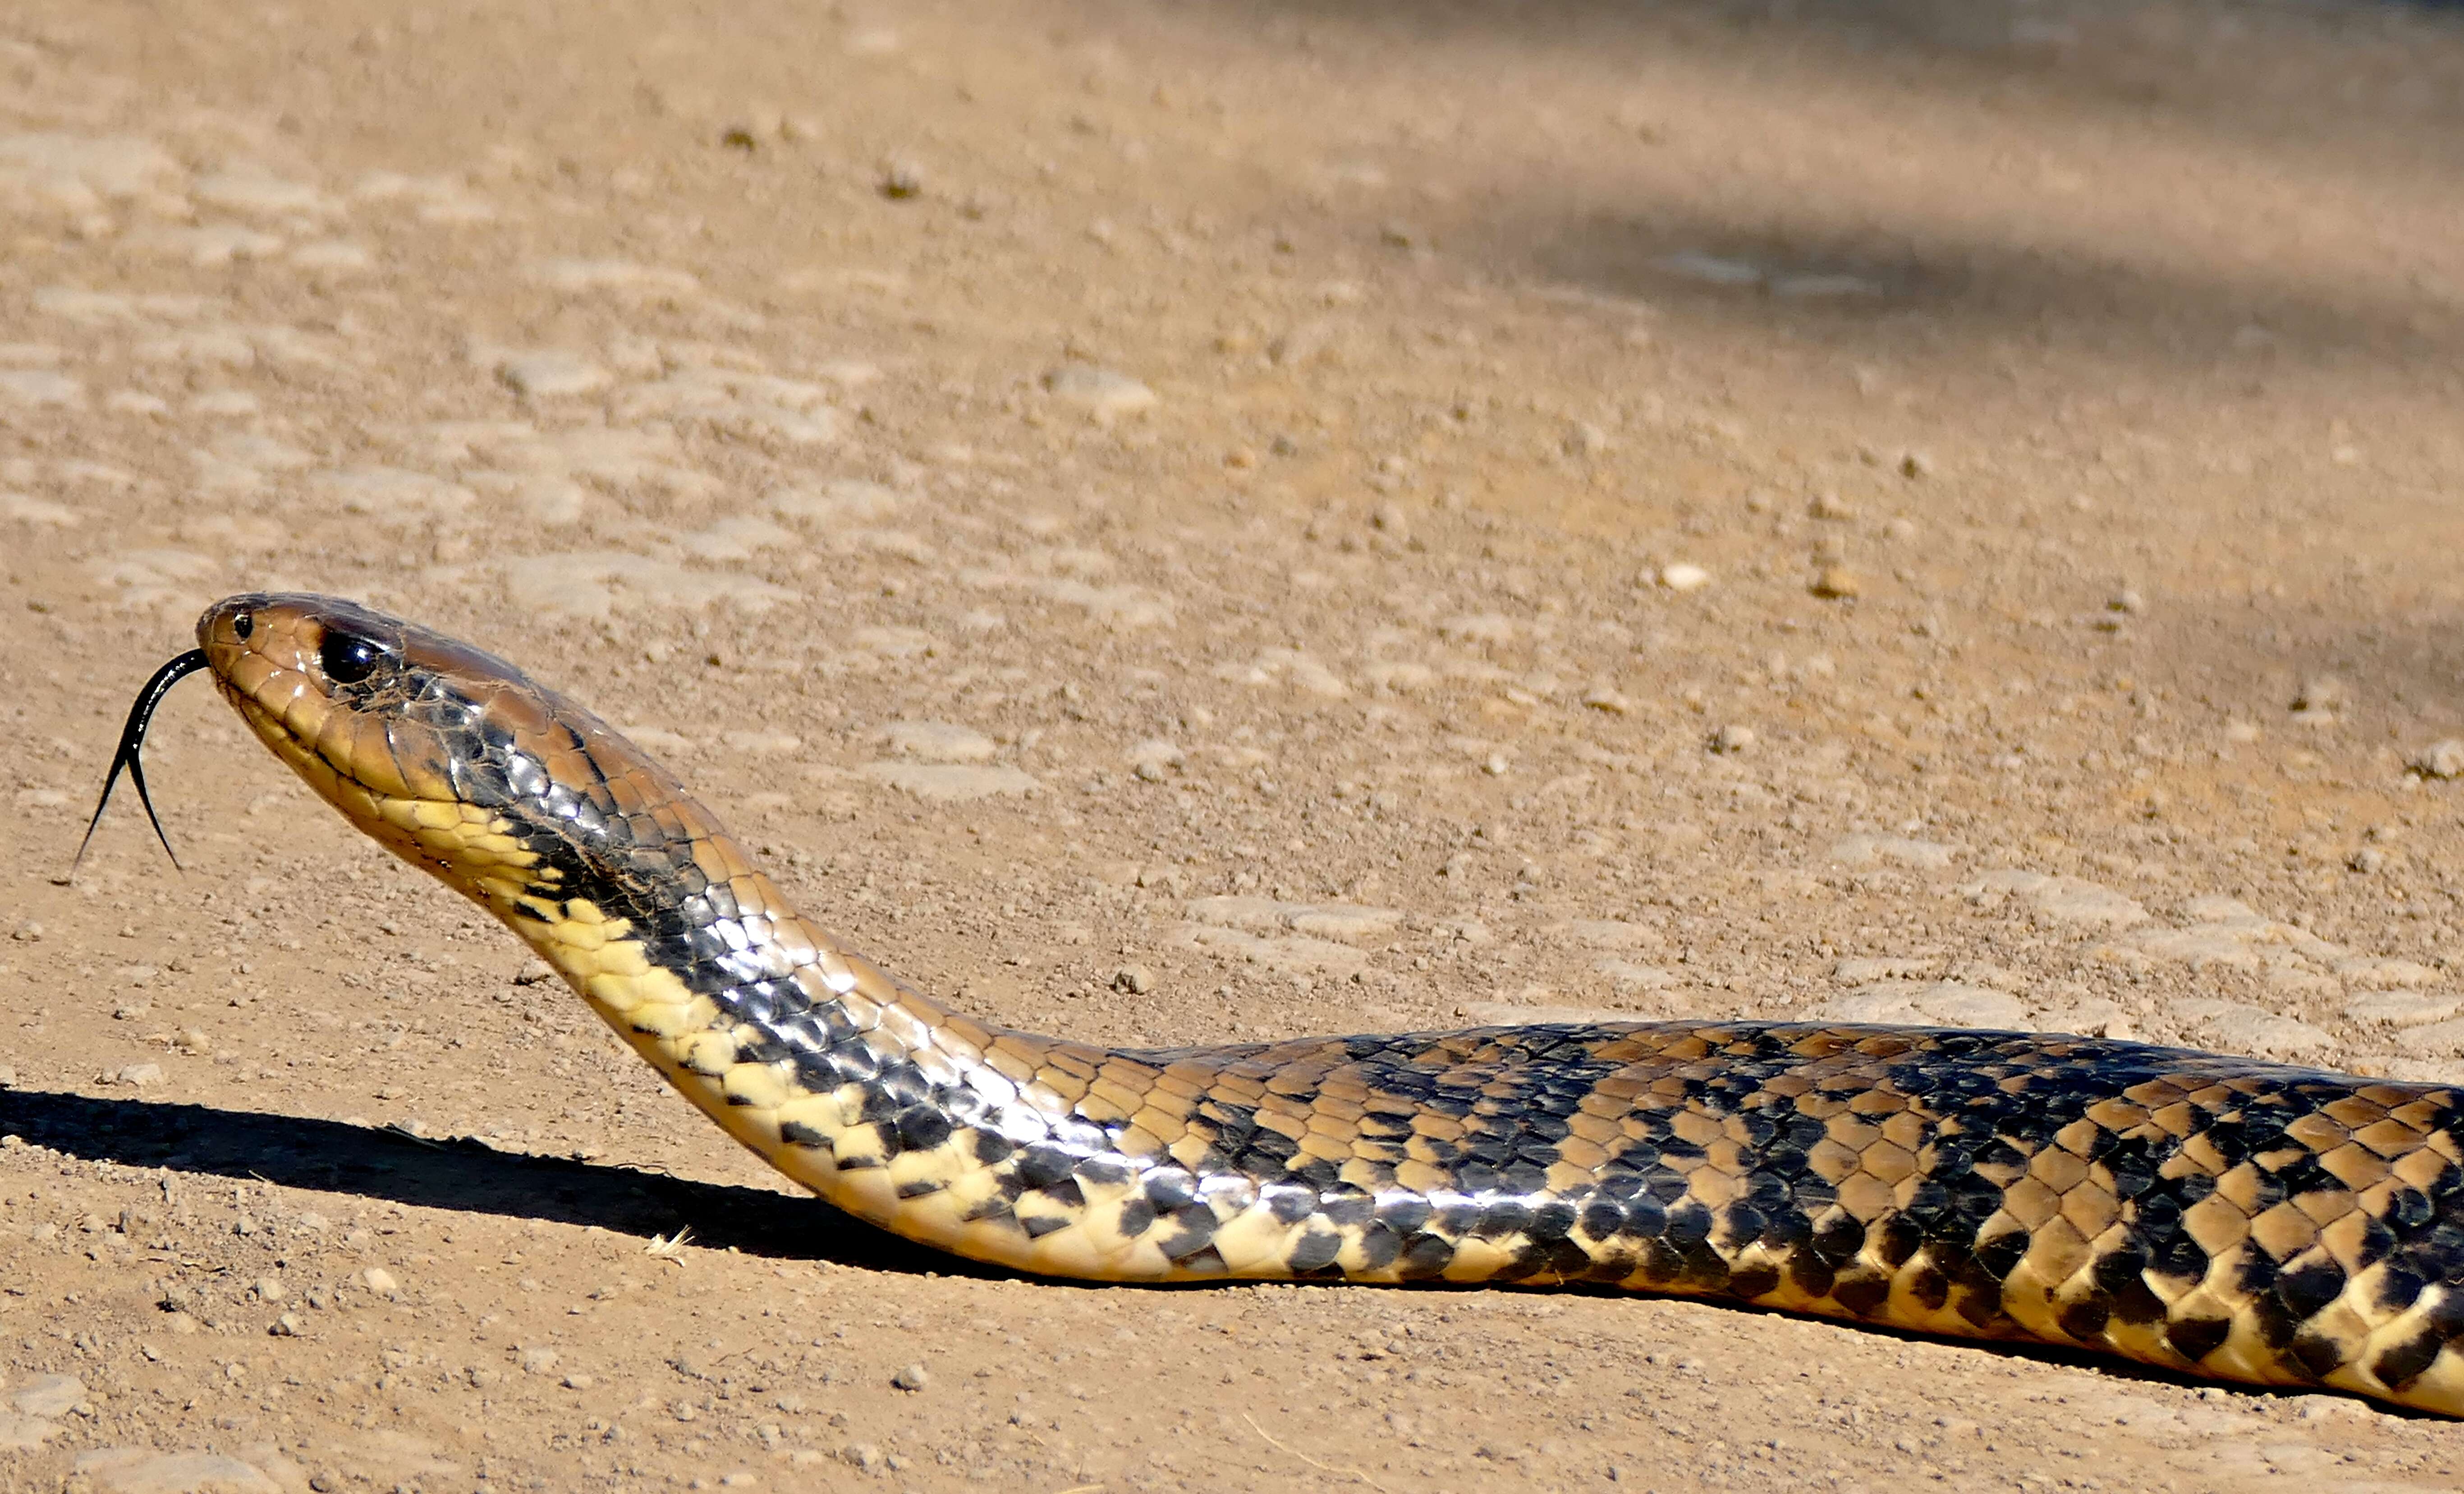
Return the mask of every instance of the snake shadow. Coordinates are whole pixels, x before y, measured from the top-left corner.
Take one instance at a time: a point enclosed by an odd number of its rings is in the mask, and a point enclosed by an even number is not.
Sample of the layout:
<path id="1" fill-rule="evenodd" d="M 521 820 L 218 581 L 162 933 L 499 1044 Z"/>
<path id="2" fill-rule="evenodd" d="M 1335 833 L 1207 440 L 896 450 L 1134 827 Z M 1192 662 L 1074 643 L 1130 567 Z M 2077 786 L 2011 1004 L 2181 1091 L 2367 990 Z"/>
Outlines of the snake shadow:
<path id="1" fill-rule="evenodd" d="M 472 1137 L 429 1141 L 392 1130 L 304 1117 L 36 1090 L 0 1089 L 0 1132 L 80 1159 L 271 1184 L 386 1202 L 605 1229 L 648 1240 L 690 1225 L 696 1245 L 774 1259 L 815 1261 L 886 1272 L 1008 1278 L 1010 1273 L 920 1247 L 846 1214 L 817 1197 L 689 1179 L 642 1169 L 497 1151 Z"/>
<path id="2" fill-rule="evenodd" d="M 648 1241 L 690 1225 L 695 1245 L 776 1260 L 818 1262 L 900 1275 L 1033 1281 L 1060 1288 L 1111 1292 L 1244 1286 L 1256 1283 L 1107 1284 L 1041 1277 L 979 1263 L 914 1244 L 844 1213 L 817 1197 L 689 1179 L 641 1169 L 497 1151 L 472 1137 L 429 1141 L 393 1130 L 305 1117 L 36 1090 L 0 1089 L 0 1132 L 77 1159 L 275 1185 L 399 1204 L 604 1229 Z M 2224 1384 L 2085 1351 L 2053 1346 L 1938 1337 L 1880 1325 L 1842 1322 L 1836 1326 L 1904 1340 L 1953 1343 L 1973 1351 L 2078 1369 L 2106 1376 L 2271 1398 L 2302 1391 Z M 1636 1294 L 1603 1286 L 1536 1287 L 1424 1284 L 1409 1290 L 1446 1293 L 1521 1290 L 1636 1302 Z M 1717 1298 L 1667 1298 L 1711 1308 L 1806 1322 L 1805 1316 Z M 1368 1288 L 1340 1283 L 1294 1283 L 1299 1287 L 1355 1292 Z M 2390 1416 L 2442 1422 L 2447 1418 L 2380 1405 Z"/>

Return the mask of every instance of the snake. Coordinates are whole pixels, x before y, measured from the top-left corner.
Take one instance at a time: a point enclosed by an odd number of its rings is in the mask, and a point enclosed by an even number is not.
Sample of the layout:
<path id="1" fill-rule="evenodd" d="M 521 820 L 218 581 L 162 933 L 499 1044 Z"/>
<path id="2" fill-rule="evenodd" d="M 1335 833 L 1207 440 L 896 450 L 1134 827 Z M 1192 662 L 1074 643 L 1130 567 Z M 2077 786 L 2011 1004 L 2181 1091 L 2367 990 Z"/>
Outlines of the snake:
<path id="1" fill-rule="evenodd" d="M 2338 1392 L 2464 1417 L 2464 1090 L 2088 1036 L 1903 1026 L 1728 1021 L 1572 1022 L 1163 1047 L 1108 1046 L 1015 1030 L 957 1011 L 879 967 L 801 914 L 750 853 L 667 769 L 589 711 L 480 648 L 345 599 L 253 592 L 219 601 L 135 699 L 87 838 L 125 769 L 168 851 L 141 766 L 147 724 L 173 683 L 206 670 L 257 738 L 356 828 L 500 919 L 685 1099 L 783 1175 L 847 1214 L 930 1248 L 1042 1277 L 1152 1284 L 1259 1280 L 1583 1288 L 1692 1296 L 1917 1333 L 2091 1351 L 2195 1378 Z"/>

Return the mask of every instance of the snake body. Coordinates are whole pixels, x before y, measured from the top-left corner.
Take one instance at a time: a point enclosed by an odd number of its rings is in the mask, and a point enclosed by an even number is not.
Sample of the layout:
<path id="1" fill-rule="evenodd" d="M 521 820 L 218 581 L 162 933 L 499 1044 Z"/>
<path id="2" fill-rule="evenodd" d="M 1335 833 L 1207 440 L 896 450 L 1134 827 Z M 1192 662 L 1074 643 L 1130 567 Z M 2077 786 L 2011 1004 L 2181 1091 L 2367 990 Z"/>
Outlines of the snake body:
<path id="1" fill-rule="evenodd" d="M 1241 1278 L 1569 1285 L 1700 1295 L 1930 1333 L 2081 1347 L 2215 1379 L 2342 1390 L 2454 1416 L 2464 1410 L 2464 1093 L 2170 1048 L 2064 1036 L 1894 1027 L 1730 1022 L 1559 1024 L 1174 1048 L 1109 1048 L 1009 1030 L 949 1010 L 806 923 L 737 841 L 659 765 L 591 714 L 476 648 L 344 601 L 306 595 L 240 595 L 204 614 L 197 651 L 166 666 L 133 711 L 121 756 L 132 766 L 151 704 L 181 671 L 207 668 L 258 737 L 358 827 L 506 922 L 690 1102 L 787 1175 L 850 1213 L 920 1243 L 1030 1272 L 1100 1281 L 1183 1282 Z"/>

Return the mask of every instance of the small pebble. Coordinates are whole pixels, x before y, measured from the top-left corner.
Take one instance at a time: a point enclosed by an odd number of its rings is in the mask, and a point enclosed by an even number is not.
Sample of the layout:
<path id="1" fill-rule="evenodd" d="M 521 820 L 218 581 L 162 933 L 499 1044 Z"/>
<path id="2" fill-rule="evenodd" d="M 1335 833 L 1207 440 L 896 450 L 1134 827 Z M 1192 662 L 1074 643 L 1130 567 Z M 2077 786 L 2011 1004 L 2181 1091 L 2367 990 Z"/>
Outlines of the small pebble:
<path id="1" fill-rule="evenodd" d="M 2464 1001 L 2453 996 L 2442 996 L 2402 989 L 2362 992 L 2345 1002 L 2342 1013 L 2354 1021 L 2380 1022 L 2401 1027 L 2422 1026 L 2453 1018 Z"/>
<path id="2" fill-rule="evenodd" d="M 150 1448 L 111 1446 L 81 1451 L 76 1458 L 74 1486 L 99 1490 L 104 1494 L 269 1494 L 283 1487 L 260 1467 L 227 1455 L 200 1450 L 159 1453 Z"/>
<path id="3" fill-rule="evenodd" d="M 2301 686 L 2292 705 L 2293 711 L 2304 713 L 2332 713 L 2347 703 L 2347 692 L 2344 683 L 2337 676 L 2321 674 L 2308 679 Z"/>
<path id="4" fill-rule="evenodd" d="M 1168 775 L 1169 770 L 1183 766 L 1187 760 L 1183 750 L 1168 739 L 1151 738 L 1135 744 L 1123 757 L 1141 780 L 1158 782 Z"/>
<path id="5" fill-rule="evenodd" d="M 1813 517 L 1828 520 L 1847 520 L 1856 516 L 1856 510 L 1836 492 L 1825 491 L 1815 495 L 1810 504 L 1808 512 Z"/>
<path id="6" fill-rule="evenodd" d="M 1611 686 L 1601 682 L 1589 688 L 1581 697 L 1581 703 L 1586 707 L 1613 714 L 1622 715 L 1630 714 L 1634 708 L 1631 699 Z"/>
<path id="7" fill-rule="evenodd" d="M 2145 612 L 2146 604 L 2143 595 L 2134 589 L 2125 588 L 2118 592 L 2107 601 L 2108 609 L 2115 612 L 2134 615 Z"/>
<path id="8" fill-rule="evenodd" d="M 584 394 L 605 386 L 612 382 L 612 375 L 599 365 L 569 352 L 552 350 L 512 355 L 500 365 L 499 376 L 515 391 L 530 398 L 550 398 Z"/>
<path id="9" fill-rule="evenodd" d="M 2443 738 L 2421 750 L 2411 759 L 2409 765 L 2413 771 L 2425 777 L 2450 780 L 2464 775 L 2464 739 Z"/>
<path id="10" fill-rule="evenodd" d="M 543 958 L 534 957 L 525 961 L 513 978 L 516 985 L 529 985 L 540 983 L 553 978 L 556 973 L 554 967 Z"/>
<path id="11" fill-rule="evenodd" d="M 1048 371 L 1042 380 L 1045 388 L 1055 397 L 1083 407 L 1098 417 L 1109 418 L 1138 414 L 1154 408 L 1159 402 L 1154 391 L 1142 383 L 1117 371 L 1082 364 L 1069 364 Z"/>
<path id="12" fill-rule="evenodd" d="M 875 185 L 877 191 L 885 198 L 895 201 L 911 200 L 921 196 L 926 188 L 921 169 L 911 162 L 901 160 L 885 163 Z"/>
<path id="13" fill-rule="evenodd" d="M 381 1266 L 370 1266 L 362 1273 L 362 1280 L 370 1291 L 383 1295 L 390 1295 L 399 1290 L 399 1282 L 391 1272 Z"/>
<path id="14" fill-rule="evenodd" d="M 195 396 L 188 402 L 187 408 L 190 413 L 209 417 L 237 417 L 252 416 L 260 412 L 261 403 L 255 395 L 246 391 L 226 389 L 209 391 Z"/>
<path id="15" fill-rule="evenodd" d="M 83 387 L 76 379 L 49 370 L 10 370 L 0 373 L 0 397 L 19 405 L 31 406 L 76 406 L 83 403 Z"/>
<path id="16" fill-rule="evenodd" d="M 525 1373 L 535 1374 L 545 1374 L 553 1371 L 559 1362 L 559 1355 L 555 1350 L 543 1347 L 532 1347 L 521 1350 L 518 1359 L 519 1366 Z"/>
<path id="17" fill-rule="evenodd" d="M 893 1387 L 909 1393 L 920 1392 L 930 1384 L 930 1374 L 922 1363 L 913 1363 L 897 1371 L 891 1379 Z"/>
<path id="18" fill-rule="evenodd" d="M 1687 562 L 1673 562 L 1661 567 L 1657 578 L 1659 584 L 1667 589 L 1682 593 L 1694 591 L 1707 585 L 1712 579 L 1710 573 L 1702 566 Z"/>
<path id="19" fill-rule="evenodd" d="M 867 777 L 923 800 L 955 802 L 991 797 L 1033 794 L 1040 786 L 1038 780 L 1015 766 L 879 761 L 865 764 L 858 770 Z"/>
<path id="20" fill-rule="evenodd" d="M 1111 982 L 1114 989 L 1133 994 L 1146 994 L 1154 989 L 1155 978 L 1152 969 L 1143 965 L 1126 965 L 1116 971 Z"/>
<path id="21" fill-rule="evenodd" d="M 68 1415 L 86 1402 L 86 1391 L 81 1381 L 72 1376 L 55 1373 L 31 1375 L 10 1397 L 10 1405 L 25 1416 L 55 1418 Z"/>
<path id="22" fill-rule="evenodd" d="M 1753 749 L 1757 739 L 1751 729 L 1740 725 L 1731 724 L 1722 726 L 1710 738 L 1711 750 L 1717 753 L 1730 755 L 1742 754 Z"/>
<path id="23" fill-rule="evenodd" d="M 1847 567 L 1835 565 L 1824 568 L 1813 582 L 1810 589 L 1817 597 L 1834 600 L 1851 599 L 1859 596 L 1863 588 L 1859 578 Z"/>
<path id="24" fill-rule="evenodd" d="M 896 754 L 929 762 L 953 763 L 979 763 L 990 761 L 998 753 L 998 745 L 991 737 L 971 728 L 936 720 L 921 719 L 895 721 L 884 733 L 883 740 Z"/>

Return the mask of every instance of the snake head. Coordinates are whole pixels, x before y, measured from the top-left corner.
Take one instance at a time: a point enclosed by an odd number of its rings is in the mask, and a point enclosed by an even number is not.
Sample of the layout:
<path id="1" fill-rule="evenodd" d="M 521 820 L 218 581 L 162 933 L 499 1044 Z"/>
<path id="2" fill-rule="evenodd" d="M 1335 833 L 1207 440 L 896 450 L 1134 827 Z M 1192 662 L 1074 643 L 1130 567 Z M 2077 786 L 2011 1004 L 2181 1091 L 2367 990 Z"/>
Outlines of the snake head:
<path id="1" fill-rule="evenodd" d="M 610 780 L 647 773 L 659 780 L 638 785 L 663 799 L 673 790 L 657 769 L 594 715 L 532 681 L 513 665 L 470 646 L 349 601 L 318 595 L 251 593 L 219 601 L 198 622 L 200 650 L 222 692 L 259 738 L 355 825 L 405 858 L 498 909 L 555 876 L 546 865 L 605 839 Z"/>

